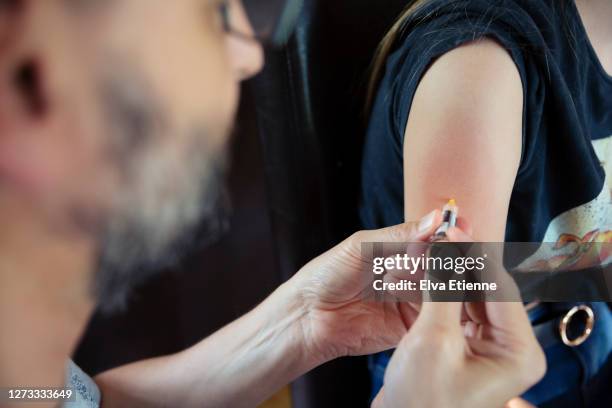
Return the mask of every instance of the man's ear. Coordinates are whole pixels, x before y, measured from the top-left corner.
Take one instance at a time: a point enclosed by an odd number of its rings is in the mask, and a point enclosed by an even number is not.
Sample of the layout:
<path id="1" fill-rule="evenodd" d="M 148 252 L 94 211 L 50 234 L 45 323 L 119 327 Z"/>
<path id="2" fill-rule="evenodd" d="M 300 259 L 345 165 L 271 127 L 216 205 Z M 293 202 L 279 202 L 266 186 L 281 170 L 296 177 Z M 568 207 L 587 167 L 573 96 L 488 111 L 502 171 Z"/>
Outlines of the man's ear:
<path id="1" fill-rule="evenodd" d="M 2 87 L 4 96 L 8 97 L 7 92 L 16 92 L 14 96 L 19 98 L 11 101 L 31 110 L 38 111 L 44 109 L 44 103 L 38 81 L 39 79 L 33 46 L 28 38 L 30 32 L 29 28 L 33 23 L 33 19 L 27 17 L 33 8 L 29 6 L 30 0 L 0 0 L 0 66 L 2 77 Z"/>
<path id="2" fill-rule="evenodd" d="M 50 45 L 41 34 L 40 27 L 35 26 L 41 22 L 41 9 L 37 6 L 44 2 L 37 0 L 0 0 L 0 182 L 30 194 L 53 188 L 52 182 L 61 158 L 57 156 L 57 136 L 62 133 L 62 121 L 57 118 L 57 112 L 52 112 L 49 102 L 51 98 L 48 74 L 48 49 Z"/>

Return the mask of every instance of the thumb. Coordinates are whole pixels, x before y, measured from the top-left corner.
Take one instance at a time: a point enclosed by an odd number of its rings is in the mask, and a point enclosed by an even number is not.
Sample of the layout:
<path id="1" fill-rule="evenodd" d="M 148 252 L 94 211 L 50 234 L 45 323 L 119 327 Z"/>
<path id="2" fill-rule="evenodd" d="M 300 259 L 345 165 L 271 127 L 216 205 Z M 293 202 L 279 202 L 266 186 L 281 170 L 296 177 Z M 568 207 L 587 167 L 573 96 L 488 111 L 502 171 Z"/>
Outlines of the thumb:
<path id="1" fill-rule="evenodd" d="M 418 319 L 417 320 L 422 325 L 434 325 L 437 327 L 442 327 L 461 330 L 461 319 L 463 308 L 463 302 L 451 301 L 445 301 L 440 299 L 436 300 L 434 294 L 431 292 L 436 290 L 433 288 L 428 291 L 423 291 L 423 301 Z M 455 227 L 450 230 L 456 229 Z"/>
<path id="2" fill-rule="evenodd" d="M 362 231 L 362 241 L 367 242 L 406 242 L 423 241 L 429 238 L 435 231 L 442 221 L 441 211 L 437 209 L 422 217 L 419 221 L 410 221 L 390 227 L 369 231 Z"/>
<path id="3" fill-rule="evenodd" d="M 442 221 L 442 216 L 440 210 L 435 210 L 415 222 L 407 222 L 393 226 L 375 230 L 364 230 L 354 233 L 340 244 L 347 252 L 363 256 L 362 251 L 362 244 L 367 243 L 394 243 L 425 242 L 433 234 Z"/>
<path id="4" fill-rule="evenodd" d="M 417 319 L 414 325 L 427 330 L 434 328 L 436 330 L 444 328 L 450 333 L 455 333 L 462 335 L 463 331 L 461 324 L 461 314 L 463 310 L 463 302 L 448 302 L 431 300 L 428 293 L 423 293 L 423 302 L 421 306 L 421 310 Z"/>
<path id="5" fill-rule="evenodd" d="M 423 302 L 420 313 L 417 319 L 417 323 L 422 326 L 430 326 L 443 327 L 458 331 L 460 334 L 462 329 L 461 324 L 461 318 L 463 303 L 461 302 L 448 302 L 427 300 Z"/>

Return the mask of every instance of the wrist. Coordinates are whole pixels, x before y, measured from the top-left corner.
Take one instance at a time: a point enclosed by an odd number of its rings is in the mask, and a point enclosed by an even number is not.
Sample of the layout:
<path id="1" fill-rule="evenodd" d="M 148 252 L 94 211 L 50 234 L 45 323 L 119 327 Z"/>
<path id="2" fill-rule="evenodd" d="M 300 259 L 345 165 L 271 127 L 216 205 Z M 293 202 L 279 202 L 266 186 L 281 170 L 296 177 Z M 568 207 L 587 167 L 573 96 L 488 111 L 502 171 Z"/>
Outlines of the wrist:
<path id="1" fill-rule="evenodd" d="M 239 319 L 226 326 L 196 346 L 180 354 L 181 358 L 176 360 L 176 367 L 183 367 L 207 367 L 206 372 L 215 374 L 194 376 L 194 383 L 187 384 L 189 390 L 199 389 L 216 390 L 216 400 L 223 401 L 224 406 L 244 406 L 246 400 L 249 406 L 256 405 L 301 375 L 320 364 L 308 350 L 301 327 L 301 321 L 304 311 L 290 284 L 283 284 L 254 309 Z"/>
<path id="2" fill-rule="evenodd" d="M 260 327 L 264 327 L 261 332 L 275 350 L 283 360 L 289 375 L 295 378 L 320 365 L 327 361 L 313 344 L 312 339 L 312 333 L 309 322 L 309 309 L 296 278 L 293 278 L 279 287 L 253 312 L 257 314 Z"/>
<path id="3" fill-rule="evenodd" d="M 293 316 L 291 320 L 291 332 L 295 341 L 294 347 L 299 349 L 303 359 L 303 363 L 309 370 L 343 355 L 333 340 L 336 327 L 334 323 L 330 322 L 326 313 L 322 313 L 317 306 L 319 297 L 313 286 L 311 277 L 306 270 L 300 270 L 296 275 L 282 285 L 275 293 L 279 295 L 279 304 L 285 301 L 285 309 L 290 311 L 289 315 Z"/>

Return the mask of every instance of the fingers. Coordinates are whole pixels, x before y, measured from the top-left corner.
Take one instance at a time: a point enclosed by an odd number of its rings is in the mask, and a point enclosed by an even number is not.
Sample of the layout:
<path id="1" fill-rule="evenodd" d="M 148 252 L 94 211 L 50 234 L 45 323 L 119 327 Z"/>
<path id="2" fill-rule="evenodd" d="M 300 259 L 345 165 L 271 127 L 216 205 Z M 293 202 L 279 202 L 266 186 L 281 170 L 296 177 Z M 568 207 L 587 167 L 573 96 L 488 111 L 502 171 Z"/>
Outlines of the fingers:
<path id="1" fill-rule="evenodd" d="M 463 304 L 462 302 L 446 302 L 426 301 L 421 304 L 421 310 L 417 322 L 421 327 L 426 326 L 444 327 L 455 330 L 460 334 L 462 330 L 461 319 Z"/>
<path id="2" fill-rule="evenodd" d="M 465 218 L 461 216 L 457 218 L 457 221 L 456 226 L 463 231 L 469 236 L 473 236 L 473 228 L 471 222 L 470 222 Z"/>
<path id="3" fill-rule="evenodd" d="M 421 310 L 417 321 L 420 321 L 420 325 L 435 325 L 438 327 L 443 326 L 455 329 L 459 332 L 461 331 L 461 319 L 463 307 L 463 302 L 438 302 L 429 300 L 422 303 Z M 450 228 L 447 234 L 449 241 L 458 242 L 470 242 L 474 240 L 459 227 L 471 230 L 471 226 L 468 221 L 463 218 L 459 218 L 457 227 Z M 434 233 L 438 223 L 437 221 L 428 236 Z M 430 299 L 426 292 L 423 299 Z"/>
<path id="4" fill-rule="evenodd" d="M 515 327 L 519 328 L 523 331 L 531 331 L 531 326 L 528 319 L 523 305 L 520 301 L 520 293 L 516 284 L 504 267 L 503 262 L 503 255 L 498 253 L 502 248 L 497 246 L 489 245 L 480 247 L 479 250 L 484 251 L 489 255 L 487 259 L 486 270 L 488 279 L 497 283 L 504 296 L 499 297 L 505 300 L 517 300 L 512 302 L 508 301 L 500 302 L 485 302 L 484 304 L 473 305 L 467 309 L 473 319 L 480 323 L 484 323 L 485 314 L 489 324 L 502 328 Z M 474 240 L 465 232 L 459 228 L 451 228 L 447 233 L 449 240 L 453 242 L 471 242 Z M 467 221 L 464 222 L 467 227 Z"/>
<path id="5" fill-rule="evenodd" d="M 407 222 L 393 226 L 376 230 L 360 231 L 352 236 L 352 242 L 358 246 L 363 242 L 406 242 L 427 241 L 434 233 L 442 221 L 442 216 L 441 211 L 436 209 L 424 216 L 418 221 Z M 472 230 L 471 224 L 465 218 L 459 217 L 457 226 L 448 230 L 449 241 L 458 242 L 472 242 L 473 240 L 470 235 Z"/>
<path id="6" fill-rule="evenodd" d="M 512 330 L 517 338 L 529 339 L 533 337 L 533 331 L 523 304 L 520 302 L 486 302 L 485 304 L 488 323 L 492 326 L 501 329 L 505 331 Z"/>
<path id="7" fill-rule="evenodd" d="M 363 261 L 363 259 L 369 260 L 369 256 L 362 254 L 362 248 L 364 243 L 394 243 L 425 242 L 435 231 L 442 221 L 442 216 L 440 210 L 434 210 L 415 222 L 409 222 L 389 227 L 376 230 L 365 230 L 356 232 L 350 237 L 339 244 L 340 252 L 344 252 L 351 255 L 352 258 Z M 330 254 L 333 250 L 328 252 Z"/>
<path id="8" fill-rule="evenodd" d="M 473 239 L 465 229 L 460 225 L 465 223 L 467 228 L 472 228 L 465 220 L 460 223 L 458 222 L 457 226 L 451 228 L 447 231 L 447 235 L 448 241 L 453 242 L 473 242 Z"/>
<path id="9" fill-rule="evenodd" d="M 507 271 L 503 263 L 503 252 L 501 247 L 497 246 L 489 246 L 484 250 L 488 256 L 485 271 L 487 280 L 496 282 L 498 287 L 495 301 L 489 301 L 484 303 L 488 323 L 495 327 L 506 330 L 510 328 L 517 331 L 520 335 L 529 336 L 533 332 L 524 306 L 521 300 L 521 294 L 515 282 Z"/>
<path id="10" fill-rule="evenodd" d="M 372 231 L 365 231 L 361 232 L 362 236 L 360 237 L 362 242 L 405 242 L 422 241 L 428 239 L 435 231 L 442 221 L 442 216 L 440 210 L 435 210 L 415 222 L 408 222 L 394 226 Z"/>
<path id="11" fill-rule="evenodd" d="M 486 302 L 465 302 L 465 310 L 467 319 L 479 325 L 488 323 L 487 317 L 486 310 Z"/>
<path id="12" fill-rule="evenodd" d="M 434 324 L 437 326 L 443 326 L 456 329 L 461 331 L 461 318 L 463 310 L 463 302 L 440 302 L 432 301 L 428 293 L 423 294 L 424 301 L 421 307 L 421 311 L 419 317 L 420 322 L 425 325 Z M 452 227 L 447 232 L 448 240 L 452 242 L 469 242 L 473 241 L 471 237 L 460 229 L 456 227 Z M 469 227 L 467 220 L 462 223 Z"/>

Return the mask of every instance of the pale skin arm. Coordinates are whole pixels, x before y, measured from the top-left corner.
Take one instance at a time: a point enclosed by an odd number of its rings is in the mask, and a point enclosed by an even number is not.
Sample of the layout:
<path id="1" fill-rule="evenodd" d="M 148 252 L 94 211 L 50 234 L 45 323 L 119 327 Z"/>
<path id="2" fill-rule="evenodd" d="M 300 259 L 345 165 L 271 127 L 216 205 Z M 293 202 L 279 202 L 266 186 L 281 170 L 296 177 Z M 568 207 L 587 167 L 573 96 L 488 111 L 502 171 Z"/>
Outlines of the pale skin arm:
<path id="1" fill-rule="evenodd" d="M 405 132 L 404 155 L 405 218 L 409 219 L 424 208 L 439 207 L 450 198 L 456 198 L 461 216 L 471 220 L 471 234 L 477 242 L 503 242 L 510 198 L 521 156 L 523 94 L 520 76 L 511 58 L 503 48 L 493 40 L 484 39 L 458 48 L 444 55 L 434 63 L 422 78 L 414 98 Z M 463 312 L 469 316 L 482 315 L 479 305 L 466 304 Z M 506 407 L 526 407 L 531 405 L 516 397 Z"/>
<path id="2" fill-rule="evenodd" d="M 440 207 L 450 198 L 456 198 L 462 216 L 471 221 L 474 239 L 478 241 L 503 242 L 509 201 L 519 164 L 521 150 L 523 97 L 521 80 L 517 69 L 508 53 L 493 40 L 486 39 L 457 48 L 444 55 L 433 64 L 423 77 L 414 98 L 406 128 L 404 146 L 405 218 L 409 219 L 426 208 Z"/>

